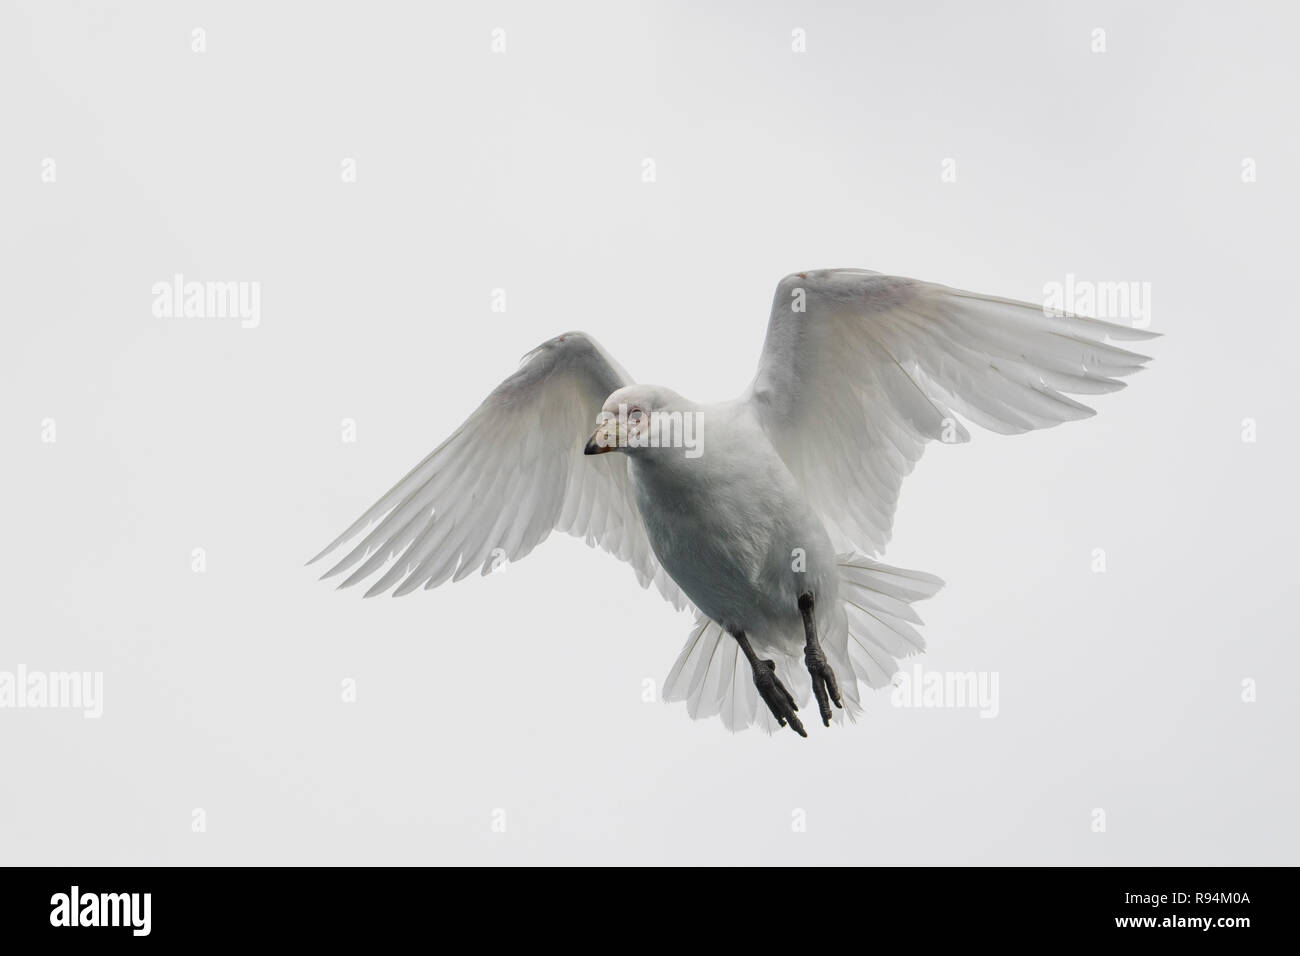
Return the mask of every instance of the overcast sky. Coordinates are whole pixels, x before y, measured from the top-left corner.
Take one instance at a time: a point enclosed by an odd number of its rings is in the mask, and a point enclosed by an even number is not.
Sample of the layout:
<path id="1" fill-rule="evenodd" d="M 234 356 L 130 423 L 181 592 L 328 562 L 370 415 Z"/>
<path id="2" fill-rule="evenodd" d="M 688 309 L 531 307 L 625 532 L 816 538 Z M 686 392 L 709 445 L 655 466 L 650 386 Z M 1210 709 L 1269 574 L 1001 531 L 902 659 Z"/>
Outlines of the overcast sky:
<path id="1" fill-rule="evenodd" d="M 1297 150 L 1295 4 L 1081 3 L 377 4 L 25 3 L 0 11 L 0 197 L 6 333 L 0 401 L 7 499 L 0 671 L 102 673 L 102 717 L 70 709 L 0 709 L 0 858 L 16 864 L 541 862 L 1215 864 L 1296 862 L 1295 436 Z M 997 717 L 967 707 L 903 708 L 875 692 L 859 725 L 795 735 L 733 734 L 653 699 L 691 625 L 611 557 L 560 535 L 494 575 L 395 600 L 335 592 L 303 564 L 460 423 L 529 348 L 564 329 L 587 329 L 634 375 L 704 402 L 736 395 L 752 376 L 775 283 L 791 270 L 857 266 L 1038 302 L 1051 283 L 1131 283 L 1146 296 L 1155 362 L 1087 421 L 1014 439 L 978 432 L 968 446 L 932 448 L 906 484 L 887 561 L 942 575 L 949 587 L 920 608 L 930 650 L 907 668 L 998 677 Z M 156 287 L 177 277 L 257 291 L 257 312 L 201 319 L 158 306 Z"/>

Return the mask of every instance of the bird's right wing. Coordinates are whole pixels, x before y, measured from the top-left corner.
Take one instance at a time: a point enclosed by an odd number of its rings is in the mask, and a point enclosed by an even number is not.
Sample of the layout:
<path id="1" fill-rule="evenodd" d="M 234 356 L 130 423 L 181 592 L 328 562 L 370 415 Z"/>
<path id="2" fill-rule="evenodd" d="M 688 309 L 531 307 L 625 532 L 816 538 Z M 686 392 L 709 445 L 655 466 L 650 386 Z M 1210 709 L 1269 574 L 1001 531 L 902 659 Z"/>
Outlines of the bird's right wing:
<path id="1" fill-rule="evenodd" d="M 608 395 L 633 380 L 591 337 L 573 331 L 550 340 L 525 356 L 518 370 L 496 387 L 477 410 L 449 437 L 317 556 L 313 562 L 370 530 L 324 577 L 354 569 L 341 586 L 351 586 L 392 563 L 366 593 L 368 597 L 395 588 L 394 597 L 462 578 L 480 567 L 485 575 L 503 560 L 519 560 L 556 529 L 580 537 L 631 564 L 643 588 L 652 582 L 679 610 L 689 603 L 655 559 L 630 490 L 624 455 L 584 456 L 583 446 Z"/>

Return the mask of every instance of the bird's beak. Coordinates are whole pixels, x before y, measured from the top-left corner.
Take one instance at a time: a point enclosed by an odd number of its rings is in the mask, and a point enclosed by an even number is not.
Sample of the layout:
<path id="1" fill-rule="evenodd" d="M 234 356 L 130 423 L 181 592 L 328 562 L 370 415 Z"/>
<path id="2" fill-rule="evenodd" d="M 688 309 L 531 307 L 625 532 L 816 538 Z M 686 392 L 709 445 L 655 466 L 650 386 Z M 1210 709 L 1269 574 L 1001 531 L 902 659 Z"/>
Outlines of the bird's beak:
<path id="1" fill-rule="evenodd" d="M 584 455 L 594 455 L 617 451 L 617 440 L 615 436 L 616 422 L 602 422 L 588 440 L 584 448 Z"/>

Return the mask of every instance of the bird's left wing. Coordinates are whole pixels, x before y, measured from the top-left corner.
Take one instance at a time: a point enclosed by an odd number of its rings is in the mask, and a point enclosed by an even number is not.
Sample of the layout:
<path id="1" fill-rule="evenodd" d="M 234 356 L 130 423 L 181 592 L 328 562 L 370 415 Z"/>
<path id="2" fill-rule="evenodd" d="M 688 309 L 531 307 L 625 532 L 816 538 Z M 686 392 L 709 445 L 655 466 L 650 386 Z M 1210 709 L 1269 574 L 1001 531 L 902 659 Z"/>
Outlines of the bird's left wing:
<path id="1" fill-rule="evenodd" d="M 1067 394 L 1098 394 L 1123 388 L 1122 378 L 1140 369 L 1147 358 L 1106 342 L 1153 338 L 1153 333 L 1083 317 L 1045 315 L 1041 306 L 970 293 L 915 280 L 849 268 L 792 274 L 779 283 L 756 376 L 747 399 L 778 451 L 821 516 L 838 547 L 882 552 L 888 539 L 901 484 L 930 440 L 961 442 L 970 439 L 958 416 L 998 433 L 1019 433 L 1089 416 L 1094 412 Z"/>
<path id="2" fill-rule="evenodd" d="M 365 533 L 359 541 L 324 577 L 352 570 L 341 586 L 353 585 L 392 563 L 366 593 L 367 597 L 395 588 L 394 596 L 460 579 L 479 569 L 486 574 L 502 561 L 523 558 L 555 529 L 582 538 L 632 565 L 643 588 L 652 582 L 679 610 L 689 604 L 655 559 L 631 493 L 624 455 L 583 456 L 583 446 L 608 395 L 633 380 L 592 338 L 574 331 L 550 340 L 526 355 L 517 371 L 502 382 L 464 423 L 313 560 L 317 560 Z"/>

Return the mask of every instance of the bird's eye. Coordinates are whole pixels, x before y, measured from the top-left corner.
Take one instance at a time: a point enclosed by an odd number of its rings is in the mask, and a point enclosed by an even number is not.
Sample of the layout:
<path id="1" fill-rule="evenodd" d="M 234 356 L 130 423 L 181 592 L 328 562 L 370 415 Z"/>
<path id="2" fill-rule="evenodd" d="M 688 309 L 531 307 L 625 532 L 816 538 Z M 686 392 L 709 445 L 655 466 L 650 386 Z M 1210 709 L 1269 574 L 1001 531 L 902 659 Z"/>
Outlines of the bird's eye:
<path id="1" fill-rule="evenodd" d="M 629 423 L 638 423 L 644 418 L 644 411 L 639 407 L 634 407 L 629 409 L 628 416 Z"/>

